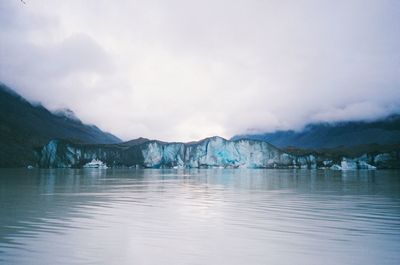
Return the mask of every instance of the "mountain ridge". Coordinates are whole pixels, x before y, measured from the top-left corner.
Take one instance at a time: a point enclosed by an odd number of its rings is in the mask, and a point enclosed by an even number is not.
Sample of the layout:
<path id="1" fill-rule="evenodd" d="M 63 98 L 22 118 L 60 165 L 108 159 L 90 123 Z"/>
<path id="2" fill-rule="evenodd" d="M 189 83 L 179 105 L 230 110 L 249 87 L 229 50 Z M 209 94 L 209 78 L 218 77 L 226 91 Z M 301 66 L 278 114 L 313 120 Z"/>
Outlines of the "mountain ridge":
<path id="1" fill-rule="evenodd" d="M 381 120 L 370 122 L 342 122 L 334 124 L 325 123 L 309 124 L 302 132 L 288 131 L 282 131 L 269 134 L 236 136 L 228 140 L 219 136 L 208 137 L 198 141 L 184 142 L 167 142 L 139 137 L 132 140 L 123 142 L 112 134 L 102 131 L 94 125 L 86 125 L 74 114 L 72 110 L 66 109 L 51 112 L 39 103 L 31 103 L 10 88 L 0 83 L 0 167 L 24 167 L 31 165 L 46 167 L 70 166 L 78 167 L 88 162 L 88 159 L 100 158 L 116 166 L 127 166 L 140 165 L 145 167 L 172 166 L 179 166 L 200 167 L 204 166 L 253 167 L 271 167 L 280 166 L 291 167 L 293 162 L 298 167 L 306 166 L 310 168 L 316 166 L 323 159 L 330 159 L 337 162 L 346 155 L 353 157 L 368 154 L 368 162 L 375 163 L 370 158 L 384 152 L 389 155 L 394 164 L 398 168 L 400 141 L 400 115 L 393 115 Z M 59 164 L 53 164 L 50 160 L 57 157 Z M 311 161 L 310 155 L 318 160 L 319 162 Z M 193 153 L 198 157 L 193 161 Z M 383 138 L 382 132 L 386 133 Z M 258 160 L 255 165 L 254 159 Z M 376 138 L 379 143 L 375 143 Z M 43 162 L 38 163 L 38 159 Z M 101 154 L 102 150 L 106 153 Z"/>
<path id="2" fill-rule="evenodd" d="M 62 139 L 67 139 L 75 142 L 90 143 L 118 143 L 122 141 L 111 133 L 104 132 L 94 125 L 88 125 L 83 123 L 78 119 L 71 119 L 65 116 L 53 113 L 40 104 L 33 104 L 4 84 L 0 83 L 0 167 L 14 167 L 25 166 L 28 164 L 34 163 L 35 159 L 33 151 L 34 148 L 45 144 L 50 140 L 55 138 Z"/>
<path id="3" fill-rule="evenodd" d="M 254 139 L 263 140 L 271 143 L 280 148 L 285 148 L 292 147 L 299 148 L 316 149 L 329 148 L 348 147 L 371 144 L 387 145 L 400 143 L 400 114 L 392 114 L 384 118 L 373 121 L 346 121 L 334 123 L 320 122 L 322 123 L 311 123 L 305 126 L 303 130 L 299 131 L 289 130 L 282 130 L 270 133 L 250 134 L 237 135 L 231 138 L 231 140 L 242 139 Z"/>

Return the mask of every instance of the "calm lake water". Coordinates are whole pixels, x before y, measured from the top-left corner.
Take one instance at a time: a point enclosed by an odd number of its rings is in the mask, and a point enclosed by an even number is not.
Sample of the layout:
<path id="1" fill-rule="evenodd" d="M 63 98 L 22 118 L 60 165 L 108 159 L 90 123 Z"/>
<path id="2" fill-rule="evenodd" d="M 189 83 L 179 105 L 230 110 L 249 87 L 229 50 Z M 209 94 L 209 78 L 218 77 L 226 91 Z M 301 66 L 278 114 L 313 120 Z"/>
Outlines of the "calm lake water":
<path id="1" fill-rule="evenodd" d="M 314 170 L 115 170 L 84 169 L 80 170 L 0 170 L 0 264 L 9 264 L 208 264 L 308 264 L 400 264 L 400 171 L 350 171 L 346 172 Z"/>

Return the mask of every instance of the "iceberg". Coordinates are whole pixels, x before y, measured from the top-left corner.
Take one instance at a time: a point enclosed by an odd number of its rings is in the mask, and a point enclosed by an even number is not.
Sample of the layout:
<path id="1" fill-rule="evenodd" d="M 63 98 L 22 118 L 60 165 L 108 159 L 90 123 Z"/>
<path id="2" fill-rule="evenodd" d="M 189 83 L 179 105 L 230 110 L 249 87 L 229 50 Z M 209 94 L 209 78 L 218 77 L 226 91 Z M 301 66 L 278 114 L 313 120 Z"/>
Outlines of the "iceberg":
<path id="1" fill-rule="evenodd" d="M 377 169 L 376 166 L 371 165 L 367 163 L 364 161 L 359 161 L 358 164 L 358 169 L 362 169 L 373 170 Z"/>
<path id="2" fill-rule="evenodd" d="M 357 162 L 351 159 L 346 158 L 343 158 L 342 162 L 341 160 L 341 169 L 344 170 L 357 170 Z"/>
<path id="3" fill-rule="evenodd" d="M 335 164 L 331 166 L 330 169 L 333 170 L 342 170 L 342 167 L 339 165 Z"/>
<path id="4" fill-rule="evenodd" d="M 85 168 L 97 168 L 104 169 L 108 168 L 107 165 L 100 160 L 97 159 L 93 159 L 91 162 L 87 163 L 82 167 Z"/>

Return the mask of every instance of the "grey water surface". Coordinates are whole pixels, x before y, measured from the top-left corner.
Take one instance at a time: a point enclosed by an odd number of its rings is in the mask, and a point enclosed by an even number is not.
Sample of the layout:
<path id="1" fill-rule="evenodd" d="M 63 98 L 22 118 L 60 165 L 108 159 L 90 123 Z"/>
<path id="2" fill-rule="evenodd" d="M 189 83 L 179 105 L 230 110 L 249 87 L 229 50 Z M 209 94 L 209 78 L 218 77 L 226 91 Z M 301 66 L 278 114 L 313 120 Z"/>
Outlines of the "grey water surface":
<path id="1" fill-rule="evenodd" d="M 400 171 L 362 171 L 298 170 L 247 170 L 243 169 L 165 170 L 82 169 L 32 170 L 2 169 L 0 173 L 0 264 L 237 264 L 249 265 L 256 264 L 400 264 Z"/>

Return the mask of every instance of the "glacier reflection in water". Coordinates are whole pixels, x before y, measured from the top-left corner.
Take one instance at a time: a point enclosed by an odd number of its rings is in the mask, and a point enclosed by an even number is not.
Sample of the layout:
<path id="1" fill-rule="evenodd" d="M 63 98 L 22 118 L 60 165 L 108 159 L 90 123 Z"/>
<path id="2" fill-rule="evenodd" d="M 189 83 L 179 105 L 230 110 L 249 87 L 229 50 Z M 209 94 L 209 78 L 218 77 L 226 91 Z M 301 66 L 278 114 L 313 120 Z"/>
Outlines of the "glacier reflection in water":
<path id="1" fill-rule="evenodd" d="M 98 169 L 60 170 L 0 170 L 0 264 L 274 264 L 400 264 L 400 171 L 351 171 L 347 172 L 314 170 L 137 170 Z"/>

